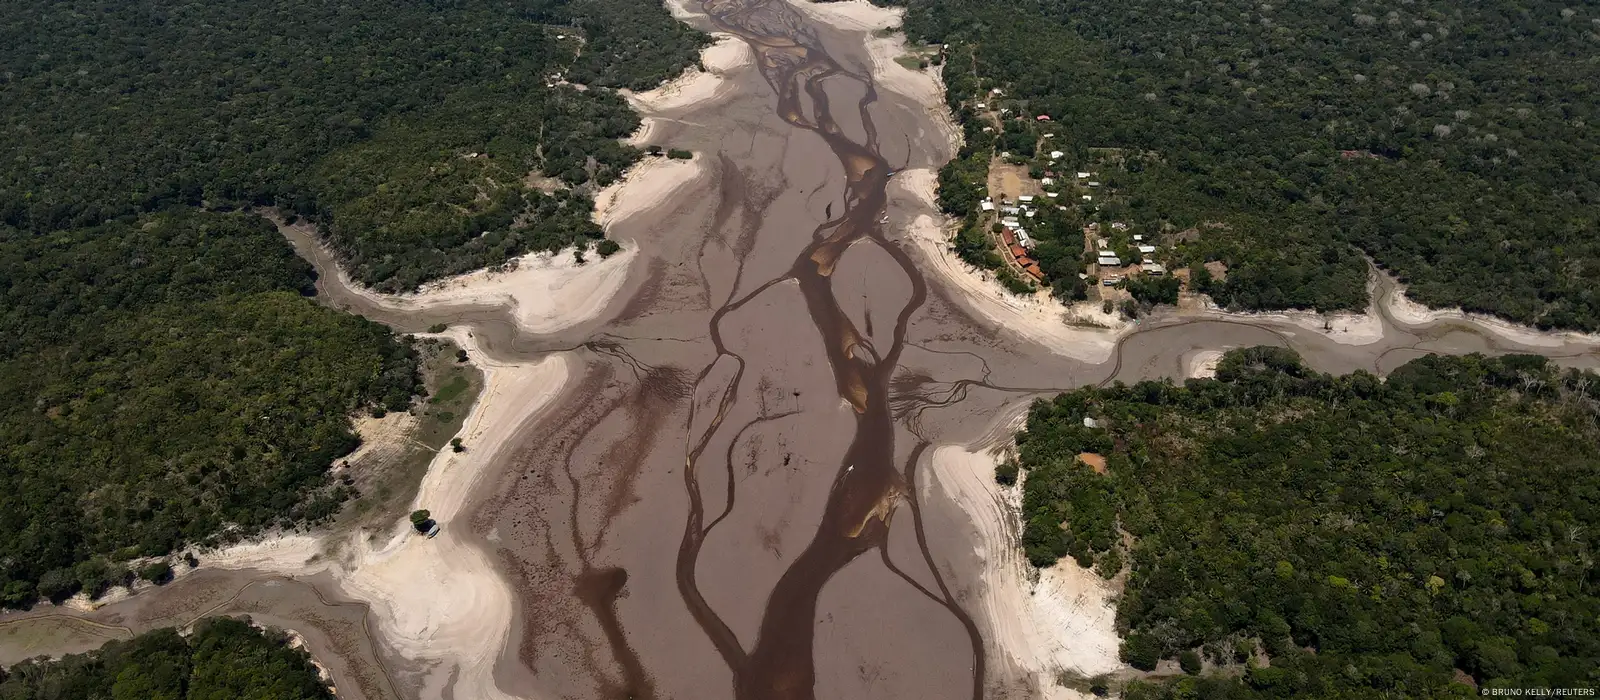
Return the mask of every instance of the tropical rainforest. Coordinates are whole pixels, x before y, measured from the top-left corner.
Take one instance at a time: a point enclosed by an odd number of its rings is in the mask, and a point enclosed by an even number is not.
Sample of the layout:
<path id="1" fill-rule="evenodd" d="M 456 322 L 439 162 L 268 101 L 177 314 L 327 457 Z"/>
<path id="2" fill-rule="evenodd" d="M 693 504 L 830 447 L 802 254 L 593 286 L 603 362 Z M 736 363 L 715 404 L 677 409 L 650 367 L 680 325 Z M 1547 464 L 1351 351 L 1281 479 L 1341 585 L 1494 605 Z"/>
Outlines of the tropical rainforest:
<path id="1" fill-rule="evenodd" d="M 1335 377 L 1308 370 L 1291 350 L 1262 347 L 1228 352 L 1214 378 L 1089 388 L 1034 403 L 1019 444 L 1026 556 L 1039 567 L 1069 556 L 1122 586 L 1117 612 L 1123 659 L 1138 669 L 1153 670 L 1162 659 L 1178 659 L 1192 677 L 1131 684 L 1128 698 L 1326 698 L 1437 697 L 1493 687 L 1595 687 L 1600 680 L 1600 574 L 1595 568 L 1600 489 L 1600 375 L 1559 369 L 1540 356 L 1424 357 L 1400 367 L 1384 380 L 1365 372 Z M 1105 457 L 1105 475 L 1086 467 L 1083 452 Z M 1012 466 L 999 477 L 1016 479 Z"/>
<path id="2" fill-rule="evenodd" d="M 1414 299 L 1432 306 L 1455 306 L 1545 328 L 1600 330 L 1600 101 L 1595 98 L 1600 15 L 1592 4 L 1539 0 L 1524 3 L 1340 0 L 1282 3 L 1206 0 L 1175 4 L 1156 0 L 1043 0 L 1021 4 L 999 0 L 903 0 L 910 37 L 949 46 L 942 70 L 952 107 L 965 122 L 979 120 L 974 103 L 1013 110 L 1014 151 L 1028 156 L 1039 138 L 1065 153 L 1062 168 L 1095 171 L 1118 198 L 1096 198 L 1096 205 L 1143 228 L 1201 234 L 1182 238 L 1175 264 L 1223 261 L 1228 271 L 1203 289 L 1228 308 L 1363 309 L 1368 257 L 1400 278 Z M 969 192 L 942 192 L 947 204 L 971 199 Z M 975 164 L 959 157 L 948 169 L 971 172 Z M 953 171 L 940 184 L 974 181 Z"/>
<path id="3" fill-rule="evenodd" d="M 0 147 L 0 226 L 35 235 L 102 224 L 107 219 L 179 206 L 221 208 L 270 205 L 315 221 L 356 280 L 386 291 L 404 291 L 430 279 L 505 261 L 529 250 L 550 250 L 601 236 L 590 219 L 589 187 L 609 183 L 640 154 L 617 140 L 637 128 L 637 118 L 613 88 L 647 88 L 693 64 L 704 37 L 676 21 L 658 3 L 594 0 L 525 2 L 392 0 L 347 4 L 294 0 L 241 3 L 168 3 L 23 0 L 0 17 Z"/>
<path id="4" fill-rule="evenodd" d="M 358 444 L 348 418 L 355 411 L 405 410 L 420 387 L 415 350 L 379 324 L 319 306 L 304 294 L 312 289 L 313 272 L 266 219 L 249 215 L 191 211 L 159 214 L 82 229 L 0 240 L 0 408 L 0 516 L 10 528 L 0 543 L 0 604 L 15 608 L 39 596 L 56 600 L 82 590 L 92 596 L 131 577 L 122 560 L 165 556 L 185 542 L 202 542 L 226 530 L 235 534 L 326 517 L 336 511 L 345 494 L 327 482 L 328 465 Z"/>
<path id="5" fill-rule="evenodd" d="M 323 519 L 339 511 L 349 488 L 328 482 L 327 467 L 356 445 L 349 416 L 407 409 L 421 389 L 415 350 L 384 327 L 313 304 L 314 276 L 257 208 L 312 222 L 355 279 L 383 291 L 405 291 L 431 279 L 600 238 L 589 197 L 641 154 L 617 140 L 639 125 L 618 90 L 648 88 L 692 65 L 705 37 L 674 20 L 660 4 L 622 0 L 448 1 L 181 3 L 21 0 L 0 19 L 0 277 L 0 512 L 9 532 L 0 542 L 0 605 L 10 608 L 130 582 L 130 562 L 160 580 L 166 557 L 185 546 Z"/>
<path id="6" fill-rule="evenodd" d="M 151 700 L 334 700 L 335 695 L 321 678 L 305 650 L 291 647 L 289 638 L 282 631 L 258 629 L 245 621 L 224 617 L 201 620 L 190 635 L 182 635 L 172 628 L 154 630 L 125 641 L 112 641 L 95 651 L 54 660 L 25 661 L 0 672 L 0 700 L 88 700 L 102 698 Z"/>

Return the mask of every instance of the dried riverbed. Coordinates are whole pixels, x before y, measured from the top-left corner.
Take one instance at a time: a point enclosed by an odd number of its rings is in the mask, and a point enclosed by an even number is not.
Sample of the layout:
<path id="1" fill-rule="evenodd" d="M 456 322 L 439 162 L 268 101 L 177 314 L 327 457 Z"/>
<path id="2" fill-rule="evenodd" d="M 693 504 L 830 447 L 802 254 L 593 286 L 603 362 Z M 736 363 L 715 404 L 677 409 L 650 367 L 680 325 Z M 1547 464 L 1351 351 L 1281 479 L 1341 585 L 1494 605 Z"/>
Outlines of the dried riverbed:
<path id="1" fill-rule="evenodd" d="M 1221 349 L 1259 344 L 1290 345 L 1320 370 L 1383 372 L 1427 352 L 1538 352 L 1572 365 L 1600 368 L 1600 357 L 1587 339 L 1515 334 L 1469 319 L 1426 319 L 1391 302 L 1392 284 L 1377 282 L 1377 302 L 1358 340 L 1292 316 L 1167 315 L 1118 332 L 1068 327 L 1053 310 L 1020 312 L 968 277 L 940 246 L 930 176 L 957 148 L 937 82 L 886 59 L 897 45 L 874 32 L 895 22 L 895 14 L 859 3 L 827 5 L 714 0 L 679 10 L 681 19 L 724 38 L 708 72 L 671 88 L 678 97 L 641 95 L 650 142 L 696 152 L 689 164 L 654 164 L 608 198 L 608 233 L 626 252 L 582 268 L 536 256 L 515 273 L 464 278 L 400 299 L 353 289 L 305 233 L 287 232 L 321 271 L 327 301 L 413 332 L 444 322 L 508 383 L 498 400 L 485 399 L 473 460 L 436 462 L 420 498 L 448 500 L 447 539 L 353 543 L 330 555 L 317 542 L 268 556 L 223 558 L 247 569 L 204 573 L 89 614 L 37 613 L 0 622 L 0 634 L 36 638 L 29 650 L 51 653 L 88 647 L 53 640 L 46 625 L 80 624 L 102 638 L 210 613 L 243 611 L 301 632 L 349 697 L 688 698 L 1019 698 L 1052 695 L 1055 672 L 1116 669 L 1103 590 L 1072 572 L 1054 572 L 1038 596 L 1015 555 L 1010 507 L 985 470 L 1030 399 L 1087 384 L 1186 375 Z M 438 587 L 418 596 L 395 591 L 430 558 L 448 556 Z"/>

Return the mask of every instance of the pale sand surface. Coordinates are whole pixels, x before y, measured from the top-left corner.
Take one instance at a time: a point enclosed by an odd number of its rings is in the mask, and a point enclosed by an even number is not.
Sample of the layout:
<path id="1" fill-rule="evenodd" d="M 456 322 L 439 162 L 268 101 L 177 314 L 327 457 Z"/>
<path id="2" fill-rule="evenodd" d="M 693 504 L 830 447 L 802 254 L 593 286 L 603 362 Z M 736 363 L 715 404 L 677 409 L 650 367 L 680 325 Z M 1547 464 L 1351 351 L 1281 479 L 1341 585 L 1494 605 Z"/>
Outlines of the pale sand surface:
<path id="1" fill-rule="evenodd" d="M 641 126 L 626 142 L 640 149 L 654 144 L 660 122 L 677 120 L 675 113 L 692 108 L 697 110 L 724 100 L 735 93 L 737 86 L 730 76 L 752 64 L 754 55 L 747 43 L 729 34 L 715 34 L 716 41 L 701 52 L 700 67 L 692 67 L 676 78 L 651 90 L 642 92 L 619 91 L 641 116 Z M 675 14 L 686 12 L 682 6 L 669 3 Z"/>
<path id="2" fill-rule="evenodd" d="M 599 192 L 595 199 L 595 220 L 603 226 L 632 217 L 660 206 L 682 192 L 701 185 L 705 172 L 703 157 L 697 155 L 694 159 L 685 160 L 656 157 L 647 158 L 629 170 L 622 179 Z M 632 248 L 625 246 L 624 251 L 631 253 Z M 611 258 L 622 257 L 621 252 Z"/>
<path id="3" fill-rule="evenodd" d="M 394 458 L 403 453 L 410 445 L 411 435 L 419 421 L 419 416 L 409 411 L 395 411 L 378 418 L 364 412 L 353 420 L 354 431 L 361 441 L 357 449 L 339 460 L 336 465 L 350 464 L 355 465 L 368 458 L 374 458 L 381 461 Z"/>
<path id="4" fill-rule="evenodd" d="M 1192 354 L 1187 361 L 1185 377 L 1190 378 L 1214 378 L 1219 364 L 1225 352 L 1221 350 L 1204 350 Z"/>
<path id="5" fill-rule="evenodd" d="M 753 53 L 745 42 L 731 35 L 718 34 L 715 42 L 702 51 L 699 67 L 692 67 L 679 76 L 651 90 L 642 92 L 619 91 L 640 114 L 650 117 L 691 107 L 700 108 L 717 103 L 733 93 L 735 86 L 726 76 L 753 62 Z"/>
<path id="6" fill-rule="evenodd" d="M 353 290 L 380 307 L 392 311 L 407 312 L 452 305 L 486 305 L 507 307 L 520 330 L 529 333 L 551 333 L 590 319 L 599 314 L 624 282 L 629 265 L 638 247 L 625 245 L 618 253 L 603 259 L 592 253 L 585 264 L 579 266 L 568 249 L 554 253 L 533 253 L 517 258 L 515 270 L 504 272 L 483 270 L 427 284 L 414 294 L 387 295 L 352 285 Z"/>
<path id="7" fill-rule="evenodd" d="M 229 548 L 205 556 L 208 565 L 221 568 L 251 568 L 292 575 L 331 571 L 340 593 L 370 605 L 379 633 L 389 648 L 407 659 L 441 664 L 436 672 L 456 674 L 454 689 L 460 698 L 510 698 L 492 682 L 493 660 L 505 644 L 513 613 L 513 592 L 492 561 L 455 520 L 492 464 L 502 457 L 529 420 L 556 397 L 568 377 L 568 364 L 564 354 L 551 355 L 537 362 L 501 363 L 481 353 L 466 330 L 454 330 L 446 335 L 466 349 L 485 373 L 485 387 L 459 435 L 468 449 L 464 453 L 442 450 L 429 467 L 413 506 L 428 509 L 442 531 L 431 539 L 412 533 L 408 522 L 397 522 L 389 535 L 369 542 L 358 537 L 338 544 L 316 535 L 290 534 Z M 333 555 L 322 554 L 334 543 L 344 547 Z"/>
<path id="8" fill-rule="evenodd" d="M 1050 697 L 1074 697 L 1077 693 L 1053 686 L 1056 673 L 1063 670 L 1085 677 L 1121 670 L 1112 589 L 1102 578 L 1068 559 L 1040 572 L 1036 581 L 1019 545 L 1021 485 L 1003 489 L 994 479 L 994 470 L 1000 460 L 997 449 L 974 451 L 956 445 L 941 445 L 933 450 L 929 472 L 932 477 L 924 489 L 939 491 L 970 516 L 974 548 L 982 563 L 979 609 L 983 620 L 993 628 L 986 633 L 995 649 L 1035 676 L 1038 689 L 1055 692 Z"/>
<path id="9" fill-rule="evenodd" d="M 1397 322 L 1408 325 L 1423 325 L 1445 320 L 1467 321 L 1513 342 L 1533 347 L 1560 347 L 1570 344 L 1600 346 L 1600 334 L 1588 334 L 1573 332 L 1556 332 L 1544 331 L 1510 322 L 1493 316 L 1465 312 L 1458 308 L 1446 309 L 1432 309 L 1408 298 L 1403 287 L 1397 283 L 1382 291 L 1378 301 L 1386 313 Z"/>
<path id="10" fill-rule="evenodd" d="M 948 121 L 948 110 L 944 109 L 944 89 L 936 66 L 924 71 L 914 70 L 896 63 L 895 59 L 908 53 L 907 39 L 903 33 L 898 32 L 885 36 L 877 33 L 882 30 L 900 27 L 904 13 L 904 8 L 879 7 L 862 0 L 820 3 L 802 1 L 793 3 L 796 8 L 818 20 L 843 29 L 871 32 L 865 39 L 872 76 L 878 88 L 896 92 L 943 115 L 954 131 L 953 124 Z"/>
<path id="11" fill-rule="evenodd" d="M 1229 312 L 1219 309 L 1208 301 L 1209 308 L 1204 313 L 1218 318 L 1231 320 L 1275 322 L 1281 324 L 1289 324 L 1325 337 L 1339 344 L 1358 346 L 1376 343 L 1384 338 L 1385 329 L 1382 319 L 1373 308 L 1364 313 L 1342 312 L 1322 314 L 1311 311 Z"/>

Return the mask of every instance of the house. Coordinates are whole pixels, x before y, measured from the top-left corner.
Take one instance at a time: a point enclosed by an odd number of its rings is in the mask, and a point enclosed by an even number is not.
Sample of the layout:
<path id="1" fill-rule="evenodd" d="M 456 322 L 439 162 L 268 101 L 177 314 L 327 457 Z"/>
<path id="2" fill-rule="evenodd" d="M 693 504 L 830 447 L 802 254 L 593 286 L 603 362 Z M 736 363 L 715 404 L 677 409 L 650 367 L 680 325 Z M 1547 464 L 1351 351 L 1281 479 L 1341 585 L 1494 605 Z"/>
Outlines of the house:
<path id="1" fill-rule="evenodd" d="M 987 104 L 979 102 L 975 104 L 975 108 L 981 110 L 987 109 Z"/>
<path id="2" fill-rule="evenodd" d="M 1024 216 L 1027 218 L 1032 218 L 1036 215 L 1036 211 L 1032 209 L 1029 209 L 1024 212 Z"/>
<path id="3" fill-rule="evenodd" d="M 1034 198 L 1032 195 L 1022 195 L 1018 197 L 1018 202 L 1025 204 L 1033 202 Z"/>
<path id="4" fill-rule="evenodd" d="M 1033 247 L 1033 241 L 1029 238 L 1024 230 L 1018 228 L 1017 235 L 1017 241 L 1026 248 L 1030 248 Z"/>
<path id="5" fill-rule="evenodd" d="M 1001 234 L 1002 240 L 1007 247 L 1013 246 L 1016 242 L 1015 235 L 1008 229 L 1003 229 Z"/>
<path id="6" fill-rule="evenodd" d="M 1054 179 L 1050 177 L 1045 177 L 1040 180 L 1040 184 L 1043 186 L 1049 186 L 1054 184 Z"/>
<path id="7" fill-rule="evenodd" d="M 1093 418 L 1086 415 L 1083 419 L 1083 426 L 1087 428 L 1099 428 L 1099 423 Z"/>
<path id="8" fill-rule="evenodd" d="M 1044 276 L 1040 267 L 1035 263 L 1024 266 L 1024 271 L 1037 280 L 1042 282 L 1044 280 Z"/>
<path id="9" fill-rule="evenodd" d="M 1160 264 L 1147 261 L 1142 264 L 1141 267 L 1145 274 L 1153 276 L 1161 276 L 1166 274 L 1166 269 Z"/>
<path id="10" fill-rule="evenodd" d="M 1137 250 L 1142 254 L 1147 255 L 1152 254 L 1156 251 L 1156 247 L 1151 245 L 1138 245 Z"/>
<path id="11" fill-rule="evenodd" d="M 1128 230 L 1128 224 L 1123 222 L 1116 222 L 1111 225 L 1114 230 Z M 1134 239 L 1136 240 L 1140 240 L 1141 236 L 1135 236 Z"/>
<path id="12" fill-rule="evenodd" d="M 1082 200 L 1085 201 L 1091 201 L 1092 199 L 1091 195 L 1082 195 Z"/>
<path id="13" fill-rule="evenodd" d="M 995 206 L 992 202 L 988 201 L 980 202 L 980 209 L 986 212 L 995 210 Z"/>
<path id="14" fill-rule="evenodd" d="M 1108 248 L 1110 244 L 1109 239 L 1103 238 L 1097 239 L 1097 244 L 1102 250 Z"/>
<path id="15" fill-rule="evenodd" d="M 1085 179 L 1091 177 L 1093 174 L 1089 172 L 1080 172 L 1082 171 L 1076 173 L 1076 177 L 1079 179 Z"/>
<path id="16" fill-rule="evenodd" d="M 1122 276 L 1115 274 L 1111 274 L 1102 278 L 1101 283 L 1105 286 L 1114 286 L 1122 281 Z"/>
<path id="17" fill-rule="evenodd" d="M 1039 115 L 1036 117 L 1036 121 L 1041 122 L 1047 122 L 1052 120 L 1048 115 Z"/>
<path id="18" fill-rule="evenodd" d="M 1013 257 L 1020 259 L 1027 256 L 1027 250 L 1020 245 L 1013 244 L 1009 249 Z"/>
<path id="19" fill-rule="evenodd" d="M 990 90 L 990 94 L 995 95 L 1003 95 L 1002 89 L 998 88 L 994 88 Z"/>
<path id="20" fill-rule="evenodd" d="M 1020 224 L 1019 219 L 1010 216 L 1002 218 L 1001 223 L 1008 228 L 1017 228 Z"/>
<path id="21" fill-rule="evenodd" d="M 1047 198 L 1053 199 L 1058 197 L 1059 193 L 1055 192 L 1046 193 Z"/>
<path id="22" fill-rule="evenodd" d="M 1097 264 L 1102 267 L 1121 267 L 1122 263 L 1119 258 L 1112 256 L 1100 256 L 1097 260 Z"/>
<path id="23" fill-rule="evenodd" d="M 1097 181 L 1091 181 L 1086 184 L 1092 188 L 1098 187 L 1102 184 Z"/>
<path id="24" fill-rule="evenodd" d="M 1050 151 L 1049 157 L 1053 160 L 1058 159 L 1066 154 L 1060 150 Z"/>

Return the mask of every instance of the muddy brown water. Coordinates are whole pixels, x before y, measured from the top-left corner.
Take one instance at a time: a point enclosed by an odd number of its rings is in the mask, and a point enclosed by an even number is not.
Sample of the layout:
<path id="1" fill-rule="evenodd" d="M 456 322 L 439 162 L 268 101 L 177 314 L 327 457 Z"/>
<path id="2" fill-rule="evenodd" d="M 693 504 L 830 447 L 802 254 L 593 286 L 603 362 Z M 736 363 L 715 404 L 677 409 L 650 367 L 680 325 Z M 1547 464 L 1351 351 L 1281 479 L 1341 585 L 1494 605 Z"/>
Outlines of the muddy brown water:
<path id="1" fill-rule="evenodd" d="M 902 235 L 925 204 L 889 194 L 887 186 L 900 169 L 937 167 L 952 156 L 928 106 L 872 84 L 863 33 L 818 24 L 782 2 L 716 2 L 690 22 L 701 29 L 736 34 L 755 50 L 757 66 L 737 73 L 731 98 L 659 116 L 658 144 L 697 151 L 708 172 L 697 187 L 646 215 L 619 222 L 609 232 L 642 248 L 625 286 L 601 317 L 549 336 L 522 335 L 503 309 L 470 305 L 404 314 L 389 312 L 340 287 L 331 261 L 310 240 L 294 240 L 323 273 L 320 290 L 327 302 L 413 332 L 437 322 L 468 323 L 490 354 L 510 360 L 572 350 L 584 365 L 487 485 L 469 520 L 480 545 L 495 553 L 520 602 L 513 631 L 494 671 L 501 689 L 528 698 L 1024 698 L 1038 694 L 1031 681 L 987 641 L 990 622 L 975 616 L 978 564 L 961 515 L 949 502 L 923 502 L 919 471 L 932 444 L 1002 439 L 1001 425 L 1034 398 L 1088 384 L 1182 376 L 1185 361 L 1199 351 L 1263 344 L 1289 346 L 1325 372 L 1386 371 L 1427 352 L 1539 352 L 1571 366 L 1600 367 L 1593 346 L 1524 347 L 1461 320 L 1407 327 L 1384 315 L 1385 338 L 1369 345 L 1345 346 L 1298 326 L 1255 319 L 1160 315 L 1123 338 L 1105 364 L 1074 362 L 973 314 L 954 287 L 931 275 Z M 98 639 L 215 613 L 242 612 L 301 631 L 350 697 L 420 697 L 422 677 L 383 652 L 364 605 L 341 601 L 325 579 L 293 581 L 255 572 L 212 572 L 84 615 L 46 609 L 0 621 L 0 660 L 89 648 Z M 60 639 L 59 627 L 82 624 L 82 632 Z"/>

